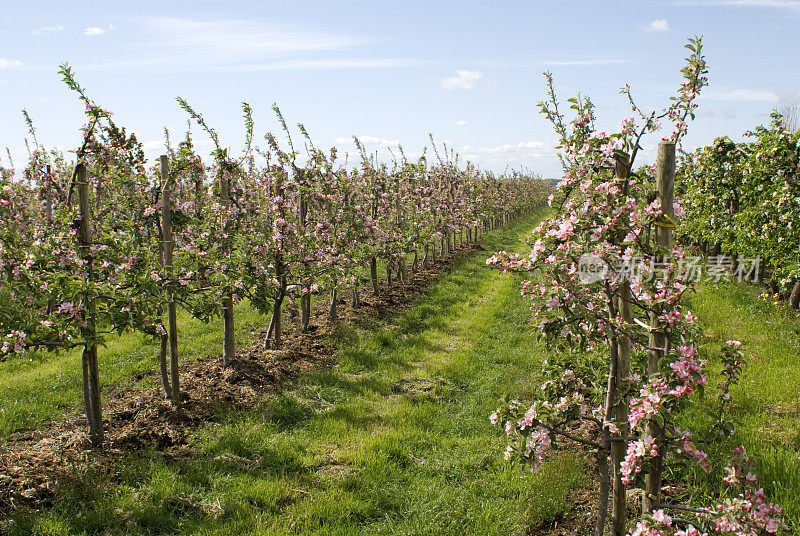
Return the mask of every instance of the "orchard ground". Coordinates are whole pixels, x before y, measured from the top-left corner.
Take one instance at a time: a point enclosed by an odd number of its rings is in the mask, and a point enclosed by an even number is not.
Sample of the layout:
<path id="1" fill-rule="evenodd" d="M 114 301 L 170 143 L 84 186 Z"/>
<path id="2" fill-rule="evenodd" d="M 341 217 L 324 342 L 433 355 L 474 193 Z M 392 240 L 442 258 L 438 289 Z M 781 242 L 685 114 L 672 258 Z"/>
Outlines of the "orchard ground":
<path id="1" fill-rule="evenodd" d="M 536 473 L 503 461 L 504 441 L 487 419 L 504 393 L 520 398 L 538 387 L 539 368 L 548 353 L 532 336 L 527 305 L 514 278 L 486 268 L 484 261 L 489 250 L 526 250 L 520 239 L 541 217 L 541 213 L 484 236 L 485 251 L 458 258 L 405 313 L 382 319 L 362 316 L 356 324 L 343 324 L 327 340 L 339 349 L 334 366 L 314 369 L 278 395 L 265 396 L 247 411 L 221 406 L 214 420 L 193 430 L 187 445 L 178 452 L 163 452 L 152 447 L 118 456 L 111 470 L 75 472 L 56 489 L 52 506 L 41 513 L 18 512 L 0 529 L 13 534 L 75 534 L 104 532 L 118 534 L 186 533 L 197 534 L 527 534 L 569 511 L 569 492 L 586 484 L 588 468 L 580 452 L 561 452 Z M 741 339 L 748 359 L 741 384 L 734 393 L 737 440 L 756 456 L 763 485 L 773 493 L 795 527 L 800 521 L 800 429 L 798 424 L 800 325 L 792 312 L 759 299 L 759 288 L 736 284 L 702 287 L 691 303 L 706 332 L 704 347 L 716 374 L 714 358 L 721 342 L 734 337 Z M 16 430 L 37 427 L 81 406 L 79 355 L 65 354 L 32 361 L 10 361 L 0 364 L 0 433 L 4 442 Z M 155 385 L 156 347 L 135 336 L 121 336 L 103 350 L 102 379 L 107 387 L 134 391 Z M 184 361 L 200 358 L 221 345 L 219 325 L 187 322 L 180 352 Z M 266 320 L 241 303 L 237 315 L 240 343 L 245 343 Z M 686 494 L 715 495 L 720 476 L 698 473 Z M 714 395 L 713 389 L 684 419 L 702 425 L 702 409 Z M 717 446 L 719 454 L 739 443 L 724 443 Z"/>
<path id="2" fill-rule="evenodd" d="M 521 466 L 509 466 L 502 457 L 503 441 L 487 419 L 500 397 L 536 388 L 539 365 L 547 353 L 531 338 L 526 304 L 519 295 L 517 282 L 485 267 L 486 251 L 458 259 L 406 313 L 381 321 L 367 316 L 354 325 L 342 325 L 330 339 L 340 349 L 336 365 L 305 374 L 294 388 L 264 400 L 249 411 L 222 411 L 217 422 L 198 429 L 181 457 L 166 456 L 154 449 L 127 453 L 112 471 L 77 474 L 57 490 L 53 507 L 41 514 L 18 514 L 6 529 L 12 533 L 70 534 L 101 531 L 135 534 L 173 532 L 209 534 L 362 534 L 371 532 L 405 534 L 522 534 L 568 509 L 567 493 L 584 482 L 585 468 L 580 454 L 563 453 L 536 474 Z M 540 214 L 484 236 L 485 250 L 523 248 L 518 237 L 532 227 Z M 144 348 L 118 376 L 153 367 L 154 348 Z M 210 325 L 200 331 L 205 340 L 196 344 L 195 354 L 219 344 Z M 60 395 L 77 407 L 81 396 L 77 392 Z M 37 390 L 50 391 L 43 379 Z"/>

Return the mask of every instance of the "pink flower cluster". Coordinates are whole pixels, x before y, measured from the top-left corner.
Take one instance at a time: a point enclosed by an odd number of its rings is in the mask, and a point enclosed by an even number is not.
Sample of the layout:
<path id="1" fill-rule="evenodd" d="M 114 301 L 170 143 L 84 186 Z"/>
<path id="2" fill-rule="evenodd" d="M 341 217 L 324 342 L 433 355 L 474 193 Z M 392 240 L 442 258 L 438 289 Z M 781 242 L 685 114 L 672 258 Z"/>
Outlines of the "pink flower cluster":
<path id="1" fill-rule="evenodd" d="M 629 443 L 625 457 L 620 466 L 621 479 L 623 483 L 627 485 L 633 480 L 634 476 L 642 471 L 642 466 L 646 458 L 651 458 L 658 455 L 658 449 L 655 439 L 649 435 Z"/>

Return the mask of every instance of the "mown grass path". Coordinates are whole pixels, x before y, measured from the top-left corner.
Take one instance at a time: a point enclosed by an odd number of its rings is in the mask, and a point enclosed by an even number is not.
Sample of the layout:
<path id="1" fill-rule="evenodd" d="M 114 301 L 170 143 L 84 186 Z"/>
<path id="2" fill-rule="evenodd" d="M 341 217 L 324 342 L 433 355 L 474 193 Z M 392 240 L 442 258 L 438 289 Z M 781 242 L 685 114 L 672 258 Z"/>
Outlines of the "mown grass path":
<path id="1" fill-rule="evenodd" d="M 29 359 L 17 358 L 0 363 L 0 445 L 15 431 L 34 429 L 46 423 L 83 410 L 81 348 L 56 354 L 43 352 Z M 147 374 L 157 369 L 158 344 L 150 337 L 137 333 L 126 332 L 120 335 L 112 335 L 107 338 L 107 343 L 99 352 L 101 385 L 104 395 L 113 389 L 142 389 L 156 384 L 157 378 Z M 179 315 L 180 334 L 179 354 L 183 363 L 211 354 L 222 347 L 222 323 L 219 318 L 206 323 L 193 319 L 182 310 Z M 236 305 L 237 333 L 237 344 L 249 343 L 251 329 L 255 329 L 268 321 L 245 301 Z"/>
<path id="2" fill-rule="evenodd" d="M 534 526 L 563 512 L 568 491 L 584 482 L 585 466 L 575 454 L 558 455 L 536 474 L 502 460 L 503 441 L 487 418 L 505 392 L 518 396 L 535 388 L 545 351 L 531 336 L 528 311 L 516 280 L 487 269 L 483 252 L 458 260 L 406 313 L 382 322 L 367 318 L 360 325 L 343 327 L 332 337 L 340 352 L 335 367 L 306 374 L 296 387 L 258 405 L 253 411 L 222 414 L 218 422 L 199 431 L 189 449 L 166 456 L 154 451 L 127 454 L 117 460 L 113 471 L 77 475 L 58 490 L 55 507 L 43 513 L 19 515 L 8 528 L 15 534 L 158 534 L 359 534 L 504 535 L 525 534 Z M 520 235 L 532 227 L 538 217 L 533 216 L 485 237 L 486 250 L 521 248 Z"/>
<path id="3" fill-rule="evenodd" d="M 736 429 L 733 439 L 716 447 L 728 456 L 732 446 L 744 445 L 749 455 L 755 458 L 760 483 L 774 500 L 784 507 L 786 516 L 796 531 L 800 531 L 800 323 L 795 312 L 785 306 L 765 301 L 759 297 L 763 289 L 757 286 L 735 283 L 702 286 L 691 296 L 690 307 L 699 318 L 706 337 L 701 348 L 711 357 L 709 386 L 713 386 L 720 378 L 719 348 L 728 339 L 742 340 L 746 360 L 740 384 L 732 390 L 733 400 L 731 413 Z M 714 389 L 709 387 L 706 399 L 688 414 L 690 424 L 700 425 L 702 412 L 712 406 Z M 711 490 L 720 485 L 722 474 L 718 473 L 703 478 Z M 695 491 L 699 494 L 709 493 L 700 486 Z"/>

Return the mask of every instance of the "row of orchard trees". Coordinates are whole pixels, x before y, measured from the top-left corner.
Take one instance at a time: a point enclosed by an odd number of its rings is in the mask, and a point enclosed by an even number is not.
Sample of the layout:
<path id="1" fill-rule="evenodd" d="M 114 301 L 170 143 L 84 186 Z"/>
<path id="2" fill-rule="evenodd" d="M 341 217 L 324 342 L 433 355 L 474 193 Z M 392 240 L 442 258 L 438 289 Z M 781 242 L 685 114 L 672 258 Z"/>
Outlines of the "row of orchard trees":
<path id="1" fill-rule="evenodd" d="M 685 157 L 679 170 L 682 180 L 681 196 L 686 217 L 679 231 L 690 241 L 702 247 L 710 254 L 729 256 L 734 263 L 740 258 L 759 258 L 773 290 L 789 297 L 791 305 L 796 308 L 800 305 L 800 131 L 791 132 L 779 114 L 773 114 L 771 124 L 746 133 L 747 141 L 734 142 L 728 137 L 717 138 L 713 144 L 699 149 Z"/>
<path id="2" fill-rule="evenodd" d="M 637 117 L 624 118 L 615 132 L 603 132 L 596 127 L 593 103 L 583 96 L 569 100 L 575 118 L 568 120 L 556 96 L 552 77 L 548 75 L 549 99 L 539 106 L 553 124 L 563 148 L 564 177 L 552 199 L 552 213 L 534 230 L 530 255 L 498 253 L 487 261 L 505 271 L 519 271 L 528 275 L 522 286 L 542 338 L 560 351 L 544 364 L 542 385 L 527 399 L 506 400 L 489 418 L 503 428 L 509 440 L 505 457 L 539 466 L 551 450 L 565 442 L 578 442 L 595 455 L 597 494 L 595 536 L 698 536 L 710 534 L 757 536 L 786 528 L 778 506 L 769 501 L 741 447 L 736 449 L 730 462 L 715 469 L 725 477 L 718 504 L 681 504 L 664 492 L 671 483 L 684 481 L 695 469 L 712 470 L 712 461 L 703 450 L 708 442 L 734 433 L 724 414 L 732 385 L 738 380 L 743 359 L 740 341 L 728 340 L 720 353 L 724 373 L 718 386 L 719 400 L 705 430 L 681 429 L 681 411 L 696 403 L 707 382 L 705 362 L 698 349 L 696 318 L 686 307 L 684 295 L 693 291 L 694 279 L 681 246 L 674 243 L 676 150 L 698 105 L 694 101 L 707 83 L 707 68 L 700 38 L 690 39 L 681 87 L 664 111 L 645 112 L 635 104 L 628 87 L 623 88 Z M 651 167 L 633 168 L 644 137 L 657 131 L 661 122 L 674 124 L 674 130 L 658 146 L 657 162 Z M 629 488 L 640 488 L 642 514 L 629 507 Z M 610 532 L 605 519 L 611 511 Z"/>
<path id="3" fill-rule="evenodd" d="M 335 322 L 337 295 L 349 290 L 356 301 L 358 285 L 370 285 L 378 293 L 378 265 L 385 265 L 389 283 L 451 251 L 457 241 L 476 240 L 481 232 L 543 204 L 548 193 L 547 183 L 521 174 L 499 177 L 439 157 L 431 164 L 424 156 L 417 161 L 381 165 L 361 148 L 362 164 L 350 170 L 337 161 L 336 150 L 319 151 L 301 126 L 307 156 L 302 164 L 279 110 L 275 109 L 288 137 L 288 148 L 281 148 L 277 138 L 267 133 L 265 149 L 255 147 L 250 106 L 243 104 L 247 145 L 238 157 L 231 156 L 204 118 L 180 98 L 179 104 L 215 143 L 210 162 L 197 155 L 190 134 L 173 148 L 167 138 L 168 154 L 149 167 L 140 143 L 88 97 L 66 64 L 60 73 L 85 104 L 87 119 L 75 166 L 55 151 L 46 152 L 39 144 L 30 118 L 25 114 L 31 133 L 30 161 L 21 174 L 4 168 L 0 193 L 0 330 L 2 334 L 2 357 L 37 349 L 60 350 L 82 346 L 85 402 L 93 445 L 101 445 L 103 436 L 97 349 L 107 334 L 129 330 L 147 334 L 161 341 L 160 367 L 165 393 L 176 405 L 181 402 L 177 349 L 177 308 L 203 320 L 222 314 L 225 328 L 223 362 L 227 366 L 235 356 L 233 303 L 245 299 L 273 317 L 264 346 L 278 349 L 282 341 L 281 311 L 286 302 L 299 303 L 301 330 L 309 329 L 311 295 L 326 292 L 331 296 L 328 317 Z"/>

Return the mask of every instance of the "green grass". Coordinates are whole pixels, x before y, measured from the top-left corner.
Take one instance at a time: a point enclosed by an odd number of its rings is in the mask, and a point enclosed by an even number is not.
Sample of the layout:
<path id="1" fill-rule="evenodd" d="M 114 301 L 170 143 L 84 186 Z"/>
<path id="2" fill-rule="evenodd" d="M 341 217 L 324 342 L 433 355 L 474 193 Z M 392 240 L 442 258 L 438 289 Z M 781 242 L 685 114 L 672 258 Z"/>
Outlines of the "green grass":
<path id="1" fill-rule="evenodd" d="M 732 392 L 734 403 L 730 411 L 737 429 L 734 437 L 719 448 L 718 454 L 730 454 L 731 447 L 743 444 L 750 455 L 755 457 L 760 481 L 773 499 L 784 507 L 787 519 L 796 527 L 800 527 L 800 323 L 791 308 L 759 300 L 760 289 L 751 285 L 732 283 L 716 285 L 703 285 L 691 299 L 691 307 L 700 320 L 707 337 L 702 347 L 711 358 L 709 385 L 714 386 L 719 378 L 719 348 L 728 339 L 742 340 L 746 359 L 741 382 Z M 705 477 L 706 489 L 699 489 L 697 493 L 707 493 L 720 485 L 720 474 Z M 699 422 L 699 408 L 692 412 L 694 420 Z M 714 389 L 710 387 L 707 399 L 712 399 Z M 711 402 L 707 400 L 702 405 L 708 407 Z"/>
<path id="2" fill-rule="evenodd" d="M 584 483 L 586 467 L 579 456 L 564 452 L 535 473 L 502 460 L 503 440 L 487 418 L 505 392 L 517 395 L 535 388 L 545 351 L 530 335 L 526 302 L 519 294 L 518 281 L 485 268 L 485 254 L 475 254 L 456 262 L 407 313 L 382 321 L 366 317 L 356 325 L 341 327 L 331 338 L 341 351 L 334 367 L 309 373 L 293 388 L 247 412 L 227 412 L 219 422 L 199 430 L 185 454 L 167 457 L 155 451 L 128 453 L 114 461 L 114 474 L 76 474 L 58 487 L 54 507 L 42 513 L 18 514 L 7 530 L 12 534 L 265 534 L 417 534 L 454 535 L 527 534 L 530 528 L 565 511 L 568 490 Z M 486 236 L 487 248 L 512 250 L 520 245 L 518 237 L 535 223 L 535 217 Z"/>
<path id="3" fill-rule="evenodd" d="M 61 353 L 31 352 L 29 358 L 13 358 L 0 363 L 0 445 L 14 432 L 37 428 L 47 422 L 60 418 L 64 415 L 83 411 L 83 398 L 81 368 L 81 349 Z M 141 334 L 128 332 L 120 335 L 107 335 L 106 346 L 99 349 L 101 387 L 104 394 L 113 388 L 140 389 L 156 385 L 159 379 L 147 374 L 158 370 L 159 343 Z M 223 338 L 222 320 L 218 318 L 206 323 L 193 319 L 187 312 L 179 310 L 179 358 L 184 362 L 221 353 Z M 270 317 L 257 312 L 248 302 L 239 302 L 235 308 L 236 336 L 237 345 L 252 343 L 252 331 L 267 324 Z M 327 303 L 324 297 L 314 296 L 315 307 L 326 307 Z M 385 264 L 378 262 L 379 273 L 385 274 Z M 363 267 L 361 277 L 367 277 L 368 269 Z M 408 264 L 414 256 L 408 255 Z"/>
<path id="4" fill-rule="evenodd" d="M 28 359 L 16 358 L 0 363 L 0 444 L 12 433 L 19 430 L 37 428 L 46 422 L 59 418 L 64 414 L 82 411 L 83 398 L 81 368 L 81 350 L 76 349 L 62 353 L 40 353 Z M 104 392 L 116 387 L 130 389 L 153 385 L 157 378 L 145 374 L 158 369 L 157 361 L 160 345 L 148 337 L 131 332 L 108 337 L 106 346 L 98 350 L 101 383 Z M 204 324 L 183 312 L 179 316 L 179 355 L 182 362 L 221 353 L 223 331 L 221 318 Z M 251 329 L 264 324 L 265 318 L 246 303 L 241 303 L 236 306 L 237 344 L 249 342 Z"/>

